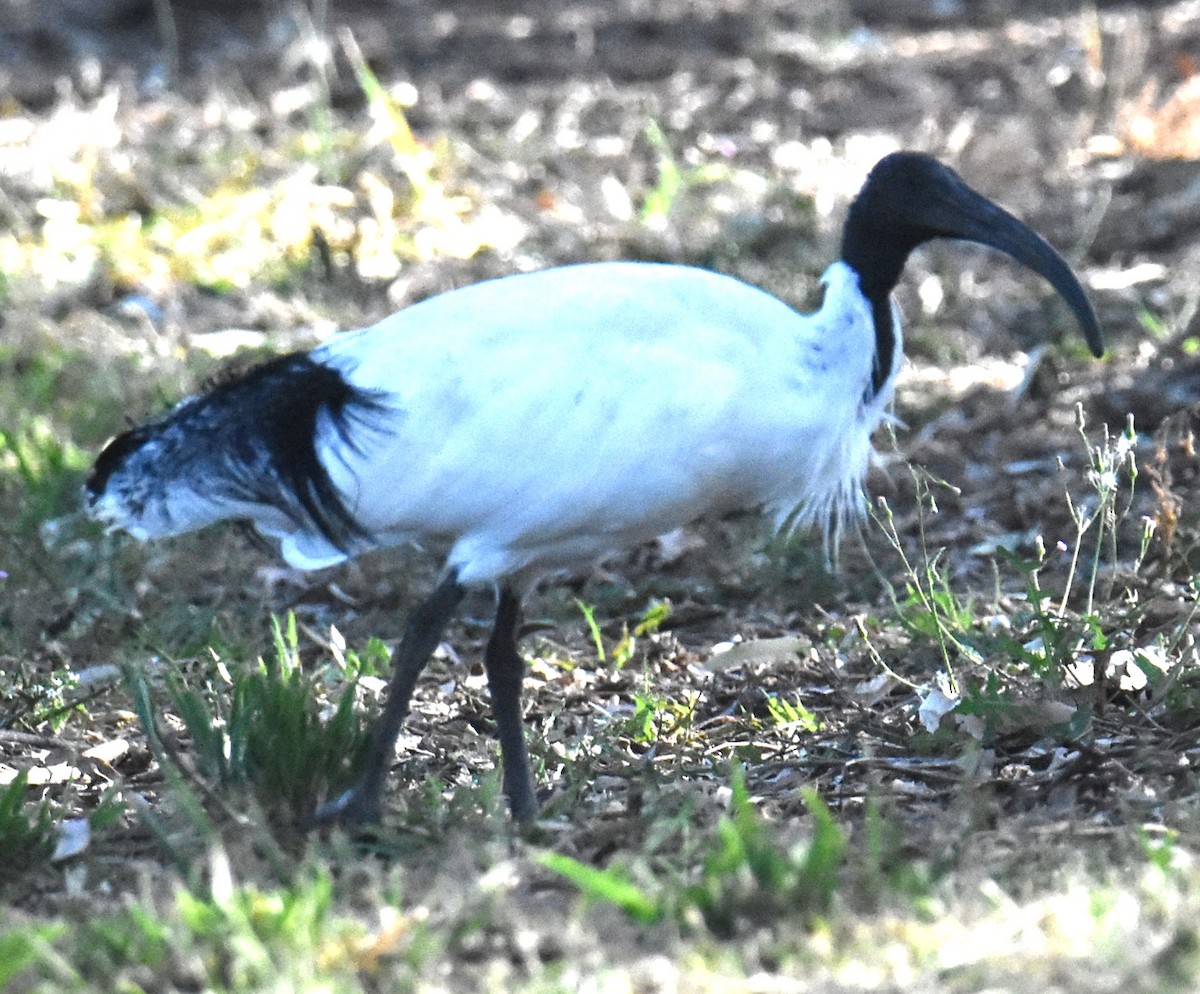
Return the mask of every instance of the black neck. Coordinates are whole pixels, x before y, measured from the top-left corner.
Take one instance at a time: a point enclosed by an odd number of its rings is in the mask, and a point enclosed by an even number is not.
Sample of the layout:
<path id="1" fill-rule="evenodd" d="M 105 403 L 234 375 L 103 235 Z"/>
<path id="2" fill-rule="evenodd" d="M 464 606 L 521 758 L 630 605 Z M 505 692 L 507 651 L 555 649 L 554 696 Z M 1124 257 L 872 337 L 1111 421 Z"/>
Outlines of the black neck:
<path id="1" fill-rule="evenodd" d="M 897 332 L 891 305 L 891 294 L 898 282 L 908 256 L 917 246 L 932 237 L 932 232 L 908 226 L 890 226 L 886 232 L 871 222 L 861 201 L 855 201 L 851 206 L 844 229 L 841 258 L 858 276 L 861 291 L 871 305 L 875 334 L 875 352 L 873 368 L 871 396 L 877 395 L 892 373 Z"/>

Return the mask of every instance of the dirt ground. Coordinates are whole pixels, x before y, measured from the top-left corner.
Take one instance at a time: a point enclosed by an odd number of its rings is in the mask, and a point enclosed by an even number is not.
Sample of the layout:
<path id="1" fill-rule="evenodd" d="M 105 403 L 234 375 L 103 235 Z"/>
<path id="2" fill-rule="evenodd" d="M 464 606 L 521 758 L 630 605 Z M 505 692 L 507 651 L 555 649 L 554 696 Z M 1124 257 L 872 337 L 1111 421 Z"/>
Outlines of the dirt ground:
<path id="1" fill-rule="evenodd" d="M 985 251 L 938 243 L 913 258 L 897 295 L 907 320 L 907 366 L 898 388 L 896 445 L 887 444 L 871 489 L 889 500 L 905 554 L 941 548 L 944 573 L 979 601 L 1019 596 L 988 555 L 1000 547 L 1074 542 L 1073 508 L 1095 499 L 1074 410 L 1081 404 L 1091 437 L 1135 423 L 1142 473 L 1101 582 L 1138 600 L 1131 643 L 1188 624 L 1195 557 L 1193 406 L 1200 398 L 1200 237 L 1200 14 L 1193 3 L 826 0 L 576 0 L 552 5 L 514 0 L 312 4 L 196 3 L 167 21 L 140 0 L 0 1 L 0 217 L 13 229 L 37 227 L 32 204 L 53 190 L 4 132 L 5 119 L 45 124 L 67 109 L 112 99 L 126 169 L 103 196 L 133 205 L 186 196 L 188 156 L 205 147 L 210 117 L 227 137 L 232 107 L 246 107 L 246 141 L 271 146 L 320 82 L 335 113 L 370 126 L 346 39 L 351 36 L 382 83 L 405 96 L 407 121 L 420 141 L 450 146 L 454 187 L 504 220 L 503 232 L 466 257 L 434 252 L 374 278 L 334 265 L 293 292 L 260 283 L 216 293 L 182 282 L 137 283 L 106 275 L 37 294 L 16 285 L 4 322 L 12 335 L 51 325 L 100 348 L 127 327 L 130 306 L 166 315 L 156 328 L 177 357 L 160 384 L 130 388 L 129 416 L 153 410 L 156 394 L 193 385 L 197 373 L 177 359 L 207 333 L 236 328 L 267 333 L 274 348 L 310 340 L 314 323 L 357 326 L 438 291 L 500 274 L 583 260 L 650 257 L 721 268 L 803 307 L 819 298 L 818 275 L 836 255 L 842 211 L 872 163 L 894 147 L 922 148 L 950 161 L 974 186 L 1013 210 L 1066 254 L 1091 292 L 1111 350 L 1104 362 L 1088 362 L 1066 311 L 1036 279 Z M 764 737 L 751 784 L 775 816 L 803 813 L 794 787 L 807 782 L 851 821 L 879 783 L 893 784 L 914 849 L 943 844 L 962 825 L 990 825 L 966 843 L 994 865 L 1018 864 L 1027 838 L 1062 840 L 1155 817 L 1177 826 L 1194 807 L 1195 788 L 1164 756 L 1200 762 L 1200 748 L 1184 715 L 1129 731 L 1139 700 L 1114 688 L 1115 711 L 1098 709 L 1094 733 L 1065 759 L 1030 724 L 990 752 L 989 804 L 932 824 L 961 800 L 938 762 L 910 765 L 911 699 L 876 683 L 878 658 L 856 641 L 856 620 L 892 610 L 878 575 L 904 587 L 903 563 L 877 529 L 844 548 L 839 577 L 826 577 L 814 550 L 767 558 L 751 521 L 702 528 L 678 549 L 645 548 L 609 564 L 605 576 L 546 592 L 527 634 L 577 657 L 590 649 L 571 597 L 598 604 L 608 633 L 660 595 L 675 606 L 669 629 L 649 650 L 665 694 L 702 695 L 698 720 L 715 728 L 738 707 L 761 710 L 761 692 L 799 687 L 826 724 L 809 762 L 796 762 L 792 743 Z M 433 573 L 429 562 L 357 566 L 308 582 L 272 571 L 270 557 L 229 536 L 144 554 L 128 615 L 100 620 L 85 591 L 7 590 L 11 654 L 29 671 L 107 662 L 150 604 L 174 597 L 218 614 L 237 601 L 296 611 L 315 633 L 334 623 L 352 641 L 397 635 L 403 608 Z M 434 775 L 463 790 L 490 759 L 482 688 L 440 660 L 439 680 L 461 679 L 457 701 L 418 704 L 411 737 L 422 746 L 392 786 L 400 794 Z M 636 676 L 592 670 L 572 682 L 533 669 L 530 722 L 550 746 L 591 735 L 592 703 L 632 698 Z M 597 762 L 605 799 L 584 797 L 562 847 L 599 865 L 635 830 L 638 788 Z M 739 729 L 708 738 L 709 757 L 664 748 L 638 761 L 712 795 L 712 762 L 742 753 Z M 712 646 L 737 638 L 807 639 L 816 647 L 807 661 L 746 660 L 726 671 L 712 663 Z M 912 679 L 930 679 L 938 651 L 883 625 L 873 651 Z M 641 210 L 661 182 L 665 146 L 685 179 L 662 223 L 647 223 Z M 953 487 L 933 486 L 939 514 L 926 513 L 905 465 L 911 461 Z M 123 760 L 122 776 L 153 791 L 155 766 L 143 746 Z M 1158 522 L 1159 538 L 1139 579 L 1128 577 L 1146 518 Z M 451 638 L 463 659 L 476 659 L 486 629 L 469 620 Z M 31 910 L 55 905 L 61 881 L 48 875 L 20 901 Z M 114 711 L 88 731 L 69 724 L 65 735 L 105 739 L 122 720 Z M 153 844 L 131 835 L 109 850 L 153 861 Z M 1045 568 L 1046 583 L 1061 582 L 1070 565 L 1065 555 Z M 0 738 L 0 756 L 17 758 L 28 743 Z M 110 410 L 95 424 L 115 429 L 121 415 Z"/>

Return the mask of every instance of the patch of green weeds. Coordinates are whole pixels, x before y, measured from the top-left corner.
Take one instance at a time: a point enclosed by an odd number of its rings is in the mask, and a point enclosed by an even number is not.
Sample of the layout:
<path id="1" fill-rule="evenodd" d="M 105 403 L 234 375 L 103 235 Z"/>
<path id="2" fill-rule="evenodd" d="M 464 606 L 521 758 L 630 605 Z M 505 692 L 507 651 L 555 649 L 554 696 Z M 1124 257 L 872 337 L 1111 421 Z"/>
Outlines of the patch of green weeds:
<path id="1" fill-rule="evenodd" d="M 798 696 L 790 701 L 776 694 L 767 694 L 766 703 L 772 721 L 780 730 L 794 729 L 806 732 L 815 732 L 821 729 L 821 723 L 814 713 L 806 707 Z"/>
<path id="2" fill-rule="evenodd" d="M 787 851 L 775 841 L 767 822 L 755 811 L 739 769 L 733 778 L 730 814 L 718 823 L 716 845 L 701 869 L 700 881 L 685 888 L 684 901 L 699 911 L 709 929 L 719 935 L 733 935 L 740 921 L 763 922 L 782 914 L 798 914 L 809 922 L 828 911 L 837 888 L 838 875 L 846 848 L 846 838 L 815 790 L 805 789 L 801 792 L 813 822 L 813 833 L 807 844 Z"/>
<path id="3" fill-rule="evenodd" d="M 14 425 L 0 427 L 0 473 L 15 481 L 22 493 L 20 516 L 14 524 L 18 530 L 28 530 L 31 526 L 61 514 L 77 502 L 76 490 L 90 462 L 89 456 L 64 437 L 46 416 L 28 415 Z"/>
<path id="4" fill-rule="evenodd" d="M 334 630 L 331 647 L 334 660 L 346 679 L 357 680 L 363 677 L 388 678 L 392 669 L 391 660 L 392 656 L 390 648 L 380 639 L 371 636 L 361 650 L 346 647 L 341 635 Z"/>
<path id="5" fill-rule="evenodd" d="M 895 894 L 906 896 L 919 904 L 928 898 L 937 879 L 952 866 L 956 855 L 949 852 L 941 854 L 939 862 L 916 857 L 906 843 L 904 825 L 896 815 L 894 805 L 869 795 L 859 836 L 854 839 L 852 883 L 858 906 L 875 908 L 881 905 L 886 895 Z"/>
<path id="6" fill-rule="evenodd" d="M 936 497 L 929 476 L 915 469 L 911 471 L 919 510 L 919 558 L 914 561 L 909 555 L 898 531 L 893 513 L 885 498 L 879 498 L 876 519 L 882 526 L 891 546 L 900 556 L 905 578 L 905 594 L 902 598 L 892 590 L 892 600 L 898 618 L 910 635 L 924 638 L 936 643 L 944 668 L 952 684 L 954 680 L 954 660 L 960 655 L 977 660 L 981 657 L 971 644 L 975 613 L 969 605 L 960 603 L 942 569 L 940 553 L 930 553 L 925 530 L 926 513 L 937 513 Z"/>
<path id="7" fill-rule="evenodd" d="M 177 896 L 178 919 L 193 941 L 215 952 L 226 950 L 220 972 L 226 975 L 228 986 L 235 990 L 254 989 L 265 983 L 276 984 L 281 976 L 292 974 L 298 954 L 315 967 L 313 952 L 319 947 L 331 915 L 332 882 L 325 873 L 287 888 L 267 891 L 253 886 L 235 886 L 226 858 L 220 853 L 214 854 L 210 893 L 202 896 L 183 890 Z"/>
<path id="8" fill-rule="evenodd" d="M 0 565 L 7 574 L 0 600 L 0 644 L 5 652 L 39 661 L 49 640 L 71 644 L 76 633 L 96 623 L 116 628 L 133 599 L 100 574 L 115 567 L 100 551 L 113 544 L 100 536 L 101 528 L 79 516 L 81 486 L 99 441 L 115 428 L 122 397 L 144 392 L 142 382 L 134 376 L 134 359 L 88 354 L 62 344 L 60 337 L 27 315 L 13 322 L 12 336 L 0 345 L 0 530 Z M 43 688 L 30 684 L 21 713 L 54 706 L 60 687 Z M 50 679 L 51 685 L 61 682 L 58 671 Z"/>
<path id="9" fill-rule="evenodd" d="M 698 866 L 677 866 L 660 872 L 645 884 L 637 882 L 620 866 L 599 869 L 560 853 L 542 853 L 539 862 L 574 883 L 589 900 L 613 904 L 639 923 L 652 924 L 671 918 L 683 923 L 698 922 L 715 935 L 728 938 L 737 933 L 744 923 L 762 923 L 793 915 L 810 924 L 828 911 L 836 891 L 847 840 L 816 792 L 804 790 L 804 800 L 813 821 L 813 832 L 807 843 L 790 849 L 780 845 L 770 824 L 754 809 L 740 768 L 733 769 L 730 812 L 719 820 L 713 836 L 705 842 Z"/>
<path id="10" fill-rule="evenodd" d="M 1152 834 L 1143 828 L 1139 831 L 1138 840 L 1145 858 L 1147 862 L 1165 874 L 1177 872 L 1185 859 L 1178 844 L 1179 831 L 1168 828 Z"/>
<path id="11" fill-rule="evenodd" d="M 671 611 L 670 602 L 663 600 L 652 600 L 631 632 L 627 624 L 623 623 L 621 636 L 608 652 L 605 647 L 605 641 L 596 615 L 595 608 L 577 599 L 576 604 L 583 616 L 594 645 L 598 662 L 605 664 L 611 663 L 618 670 L 622 669 L 635 657 L 638 639 L 654 634 L 670 616 Z"/>
<path id="12" fill-rule="evenodd" d="M 645 135 L 656 155 L 657 179 L 656 185 L 645 193 L 639 216 L 641 223 L 650 229 L 660 231 L 666 228 L 672 210 L 679 196 L 694 186 L 715 182 L 728 176 L 730 171 L 723 163 L 706 163 L 688 168 L 681 167 L 666 136 L 656 123 L 650 122 L 645 129 Z"/>
<path id="13" fill-rule="evenodd" d="M 982 718 L 984 739 L 989 742 L 1000 729 L 1036 724 L 1044 731 L 1072 738 L 1082 732 L 1090 719 L 1089 707 L 1072 708 L 1073 717 L 1048 717 L 1046 710 L 1024 704 L 1024 688 L 1011 678 L 1026 675 L 1060 686 L 1079 681 L 1083 662 L 1099 669 L 1136 627 L 1136 599 L 1117 595 L 1118 531 L 1130 514 L 1137 477 L 1133 423 L 1115 438 L 1105 426 L 1097 443 L 1087 434 L 1081 410 L 1077 407 L 1076 426 L 1087 460 L 1091 499 L 1077 503 L 1068 493 L 1065 498 L 1074 531 L 1071 543 L 1061 542 L 1050 552 L 1039 537 L 1033 557 L 1001 549 L 994 555 L 998 591 L 1002 576 L 1018 578 L 1022 592 L 999 597 L 993 606 L 961 598 L 952 587 L 941 552 L 929 549 L 925 528 L 926 515 L 938 513 L 933 480 L 913 469 L 918 507 L 918 556 L 909 556 L 888 503 L 881 499 L 877 519 L 901 560 L 905 577 L 904 595 L 892 591 L 896 614 L 906 631 L 915 639 L 937 646 L 947 692 L 958 700 L 956 713 Z M 1148 550 L 1150 531 L 1144 526 L 1132 573 L 1139 571 Z M 1065 555 L 1066 574 L 1055 588 L 1046 583 L 1047 571 L 1062 564 Z M 982 679 L 972 674 L 964 680 L 958 670 L 963 665 L 988 668 Z"/>
<path id="14" fill-rule="evenodd" d="M 675 701 L 654 693 L 652 676 L 647 675 L 643 689 L 634 695 L 634 713 L 624 720 L 622 733 L 634 742 L 643 744 L 666 741 L 687 735 L 692 726 L 698 695 L 692 694 L 686 701 Z M 670 602 L 663 600 L 652 600 L 643 612 L 639 621 L 631 631 L 626 623 L 622 623 L 621 636 L 608 649 L 593 607 L 578 599 L 575 603 L 583 615 L 596 652 L 597 661 L 603 665 L 611 665 L 618 670 L 623 669 L 635 658 L 639 640 L 655 633 L 670 616 Z"/>
<path id="15" fill-rule="evenodd" d="M 9 990 L 9 984 L 32 967 L 47 954 L 53 943 L 65 933 L 66 927 L 61 922 L 28 927 L 19 927 L 6 931 L 0 931 L 0 990 Z"/>
<path id="16" fill-rule="evenodd" d="M 11 687 L 0 685 L 0 700 L 6 704 L 0 719 L 0 728 L 12 727 L 20 723 L 31 728 L 46 724 L 54 734 L 60 732 L 74 713 L 85 712 L 85 705 L 79 693 L 79 681 L 75 672 L 64 669 L 55 669 L 47 673 L 38 673 L 34 679 L 24 680 Z"/>
<path id="17" fill-rule="evenodd" d="M 39 864 L 49 857 L 53 847 L 52 834 L 52 819 L 49 804 L 43 801 L 36 805 L 29 805 L 28 774 L 23 770 L 6 786 L 0 788 L 0 880 L 10 879 L 31 866 Z"/>
<path id="18" fill-rule="evenodd" d="M 363 716 L 354 707 L 355 681 L 344 682 L 325 714 L 321 678 L 305 674 L 300 664 L 295 616 L 289 615 L 286 624 L 274 623 L 274 659 L 247 667 L 231 669 L 218 659 L 217 671 L 224 685 L 221 693 L 211 695 L 187 688 L 175 674 L 168 681 L 169 697 L 191 740 L 190 758 L 198 773 L 221 790 L 249 790 L 264 810 L 293 824 L 305 824 L 321 802 L 347 788 L 363 764 L 370 734 Z M 134 688 L 140 718 L 153 741 L 161 743 L 148 690 L 143 681 Z"/>
<path id="19" fill-rule="evenodd" d="M 1193 328 L 1195 318 L 1200 308 L 1200 293 L 1192 291 L 1187 293 L 1177 305 L 1168 312 L 1160 315 L 1144 305 L 1138 308 L 1136 320 L 1149 337 L 1153 339 L 1160 348 L 1165 348 L 1176 342 L 1184 354 L 1194 354 L 1200 350 L 1200 339 L 1188 332 Z"/>
<path id="20" fill-rule="evenodd" d="M 574 884 L 589 901 L 612 904 L 635 921 L 647 925 L 659 923 L 666 915 L 666 905 L 661 896 L 631 880 L 627 871 L 617 865 L 601 869 L 561 853 L 545 852 L 537 857 L 541 864 Z"/>
<path id="21" fill-rule="evenodd" d="M 30 418 L 46 419 L 57 434 L 94 444 L 121 427 L 121 418 L 131 400 L 143 404 L 152 392 L 164 386 L 149 384 L 144 359 L 132 342 L 125 350 L 83 349 L 72 343 L 70 332 L 60 326 L 28 319 L 16 324 L 11 340 L 0 344 L 0 378 L 7 386 L 0 400 L 0 421 L 11 434 L 21 434 Z"/>
<path id="22" fill-rule="evenodd" d="M 692 730 L 699 693 L 690 693 L 686 700 L 678 701 L 656 695 L 647 688 L 634 695 L 634 712 L 624 723 L 622 734 L 638 744 L 664 743 L 686 738 Z"/>
<path id="23" fill-rule="evenodd" d="M 173 939 L 171 923 L 147 906 L 132 904 L 124 914 L 98 917 L 82 925 L 77 932 L 77 952 L 73 967 L 83 976 L 95 978 L 114 978 L 131 967 L 140 967 L 155 971 L 163 969 L 171 960 Z"/>

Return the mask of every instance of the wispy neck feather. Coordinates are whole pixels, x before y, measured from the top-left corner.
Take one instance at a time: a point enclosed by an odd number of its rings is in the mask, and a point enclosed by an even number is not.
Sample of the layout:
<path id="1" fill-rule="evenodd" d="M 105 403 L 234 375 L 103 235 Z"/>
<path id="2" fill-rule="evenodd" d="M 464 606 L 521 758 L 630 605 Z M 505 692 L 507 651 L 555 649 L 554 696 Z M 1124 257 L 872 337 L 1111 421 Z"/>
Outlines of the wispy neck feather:
<path id="1" fill-rule="evenodd" d="M 845 387 L 834 392 L 847 402 L 835 415 L 835 405 L 827 405 L 823 413 L 827 421 L 821 444 L 805 448 L 806 469 L 804 489 L 789 500 L 770 505 L 777 531 L 785 537 L 797 529 L 814 526 L 822 532 L 826 559 L 834 565 L 845 528 L 856 525 L 865 514 L 864 483 L 875 453 L 871 440 L 880 423 L 888 418 L 893 393 L 890 373 L 873 385 L 872 361 L 878 371 L 881 359 L 889 371 L 897 365 L 901 344 L 899 321 L 886 297 L 888 325 L 893 334 L 887 353 L 878 354 L 879 342 L 874 342 L 875 356 L 871 354 L 873 332 L 877 336 L 879 326 L 873 316 L 873 306 L 861 289 L 861 277 L 843 261 L 832 264 L 822 278 L 827 290 L 821 309 L 812 318 L 824 334 L 836 335 L 837 349 L 846 365 Z"/>

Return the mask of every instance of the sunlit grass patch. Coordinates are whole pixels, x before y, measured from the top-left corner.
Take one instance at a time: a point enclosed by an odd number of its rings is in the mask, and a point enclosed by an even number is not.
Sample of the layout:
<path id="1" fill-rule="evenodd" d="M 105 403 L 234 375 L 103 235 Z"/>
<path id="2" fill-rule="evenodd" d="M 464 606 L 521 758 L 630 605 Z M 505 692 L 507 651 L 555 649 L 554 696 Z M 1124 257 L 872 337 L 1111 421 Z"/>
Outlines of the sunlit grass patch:
<path id="1" fill-rule="evenodd" d="M 302 283 L 311 270 L 324 279 L 331 265 L 365 280 L 394 280 L 405 262 L 442 257 L 467 259 L 487 247 L 510 248 L 525 232 L 519 220 L 477 201 L 459 181 L 453 144 L 443 137 L 418 138 L 409 125 L 402 102 L 377 80 L 348 35 L 345 41 L 371 122 L 331 107 L 327 91 L 302 113 L 283 119 L 245 97 L 241 104 L 215 98 L 206 109 L 202 133 L 181 120 L 191 108 L 163 107 L 157 117 L 141 118 L 107 97 L 66 110 L 56 125 L 35 131 L 44 147 L 13 164 L 42 188 L 28 222 L 0 235 L 0 270 L 6 280 L 29 279 L 46 291 L 96 287 L 118 296 L 134 291 L 168 299 L 181 283 L 223 293 L 261 285 L 290 286 Z"/>
<path id="2" fill-rule="evenodd" d="M 0 980 L 34 984 L 32 989 L 86 991 L 139 990 L 219 990 L 358 991 L 362 982 L 400 983 L 415 976 L 438 946 L 427 937 L 421 912 L 407 912 L 384 901 L 355 915 L 336 899 L 329 873 L 311 866 L 298 868 L 292 883 L 265 887 L 241 880 L 228 855 L 218 848 L 210 855 L 203 887 L 176 887 L 171 894 L 144 899 L 123 909 L 85 916 L 74 914 L 52 928 L 0 922 Z"/>
<path id="3" fill-rule="evenodd" d="M 13 275 L 36 274 L 57 284 L 81 284 L 100 279 L 126 290 L 141 287 L 164 291 L 178 282 L 224 292 L 260 284 L 285 285 L 297 282 L 304 272 L 324 259 L 368 279 L 394 279 L 404 260 L 445 254 L 464 259 L 505 234 L 500 226 L 474 227 L 463 217 L 472 209 L 469 201 L 456 197 L 452 208 L 409 216 L 390 189 L 388 178 L 366 169 L 348 187 L 324 181 L 315 165 L 300 162 L 276 177 L 253 175 L 220 181 L 190 203 L 159 203 L 144 213 L 87 218 L 76 201 L 45 201 L 41 206 L 46 221 L 36 241 L 11 235 L 0 237 L 0 265 Z"/>
<path id="4" fill-rule="evenodd" d="M 700 922 L 680 930 L 678 919 L 649 916 L 627 929 L 617 928 L 598 911 L 615 901 L 639 907 L 619 886 L 593 881 L 590 910 L 559 910 L 553 925 L 527 917 L 527 881 L 548 872 L 520 859 L 491 874 L 440 877 L 437 892 L 421 891 L 416 875 L 401 868 L 364 873 L 355 885 L 306 861 L 286 884 L 247 881 L 229 855 L 218 848 L 208 859 L 203 885 L 148 895 L 126 907 L 89 913 L 74 908 L 52 924 L 28 922 L 0 910 L 0 980 L 16 981 L 15 990 L 218 990 L 246 992 L 282 985 L 297 991 L 477 989 L 481 972 L 514 993 L 579 988 L 584 974 L 620 990 L 637 989 L 650 977 L 683 990 L 756 989 L 769 973 L 771 988 L 804 991 L 949 989 L 1188 990 L 1197 977 L 1196 911 L 1200 905 L 1196 871 L 1182 858 L 1166 869 L 1145 861 L 1130 865 L 1121 879 L 1105 879 L 1070 870 L 1057 875 L 1054 887 L 1022 895 L 988 880 L 958 888 L 942 884 L 919 902 L 893 899 L 864 915 L 841 903 L 816 919 L 765 904 L 753 919 L 743 919 L 732 937 L 720 940 Z M 541 936 L 527 932 L 535 922 L 546 930 Z"/>

